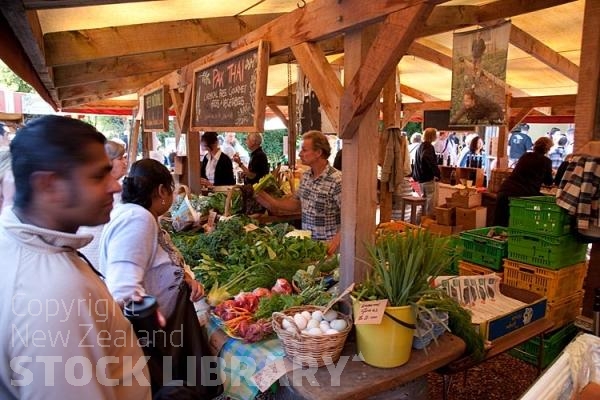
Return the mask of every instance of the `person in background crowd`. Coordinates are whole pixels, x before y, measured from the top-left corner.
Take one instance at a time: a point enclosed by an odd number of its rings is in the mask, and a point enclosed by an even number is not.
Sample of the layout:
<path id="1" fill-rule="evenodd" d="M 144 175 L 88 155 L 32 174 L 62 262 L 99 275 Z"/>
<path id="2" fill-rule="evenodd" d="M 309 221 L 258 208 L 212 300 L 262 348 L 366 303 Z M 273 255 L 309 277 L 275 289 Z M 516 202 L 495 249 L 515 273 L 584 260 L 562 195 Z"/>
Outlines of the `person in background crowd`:
<path id="1" fill-rule="evenodd" d="M 340 171 L 342 171 L 342 157 L 343 157 L 342 153 L 342 149 L 340 149 L 336 154 L 334 160 L 333 167 Z"/>
<path id="2" fill-rule="evenodd" d="M 449 136 L 449 139 L 454 145 L 457 150 L 459 149 L 460 141 L 460 140 L 456 132 L 451 132 Z"/>
<path id="3" fill-rule="evenodd" d="M 112 165 L 111 174 L 118 182 L 127 173 L 127 158 L 125 152 L 125 147 L 116 141 L 110 140 L 106 142 L 105 147 L 106 152 Z M 81 253 L 85 255 L 92 265 L 96 267 L 99 265 L 99 251 L 100 237 L 104 226 L 103 224 L 91 227 L 83 226 L 78 230 L 78 234 L 88 234 L 93 236 L 93 240 L 87 245 L 80 249 Z M 114 194 L 114 206 L 120 202 L 120 192 Z"/>
<path id="4" fill-rule="evenodd" d="M 205 132 L 201 138 L 201 149 L 206 152 L 202 162 L 200 183 L 207 187 L 227 185 L 235 185 L 236 182 L 233 171 L 233 165 L 231 159 L 225 154 L 221 152 L 218 142 L 218 136 L 216 132 Z"/>
<path id="5" fill-rule="evenodd" d="M 7 134 L 4 124 L 0 123 L 0 211 L 4 208 L 10 207 L 12 205 L 14 193 L 14 179 L 11 166 L 11 156 L 9 146 L 8 132 Z"/>
<path id="6" fill-rule="evenodd" d="M 151 399 L 151 390 L 146 362 L 131 325 L 113 299 L 98 272 L 78 254 L 77 249 L 89 243 L 91 236 L 76 234 L 80 225 L 90 226 L 107 223 L 113 204 L 113 195 L 121 189 L 111 172 L 112 168 L 104 147 L 106 138 L 92 126 L 78 119 L 56 116 L 45 116 L 30 122 L 18 131 L 10 146 L 15 183 L 14 207 L 5 210 L 0 217 L 0 253 L 2 278 L 0 282 L 0 324 L 4 327 L 0 334 L 0 398 L 5 400 L 16 399 Z M 28 307 L 32 304 L 45 305 L 49 308 L 34 311 Z M 43 333 L 43 338 L 36 334 L 35 346 L 31 341 L 35 332 Z M 29 341 L 14 340 L 20 334 Z"/>
<path id="7" fill-rule="evenodd" d="M 552 162 L 546 155 L 554 144 L 550 138 L 543 136 L 536 140 L 533 146 L 533 152 L 527 152 L 520 157 L 513 171 L 503 182 L 497 195 L 497 200 L 494 225 L 499 226 L 507 227 L 509 222 L 509 199 L 512 197 L 535 196 L 540 195 L 541 186 L 546 185 L 550 186 L 553 182 L 552 171 Z"/>
<path id="8" fill-rule="evenodd" d="M 169 210 L 173 202 L 174 182 L 169 170 L 161 163 L 152 159 L 142 159 L 132 165 L 129 173 L 123 180 L 122 202 L 113 211 L 109 222 L 103 230 L 100 246 L 100 270 L 105 276 L 106 283 L 111 294 L 118 302 L 136 295 L 150 295 L 156 298 L 159 311 L 166 319 L 164 334 L 167 339 L 179 334 L 178 339 L 165 343 L 155 340 L 155 346 L 160 346 L 163 356 L 173 355 L 173 369 L 169 376 L 174 379 L 187 379 L 186 356 L 197 356 L 196 374 L 200 373 L 201 356 L 206 354 L 198 354 L 192 344 L 195 339 L 206 341 L 206 332 L 199 324 L 193 303 L 199 300 L 204 294 L 203 286 L 197 281 L 178 250 L 173 244 L 168 233 L 160 227 L 159 218 Z M 151 358 L 149 363 L 154 391 L 163 386 L 162 359 Z M 200 387 L 201 381 L 197 379 L 198 395 L 206 395 L 208 388 Z"/>
<path id="9" fill-rule="evenodd" d="M 484 149 L 484 143 L 481 137 L 477 135 L 471 139 L 469 146 L 469 150 L 463 158 L 460 163 L 460 167 L 480 167 L 475 165 L 479 161 L 478 156 L 481 160 L 481 168 L 487 171 L 488 159 Z"/>
<path id="10" fill-rule="evenodd" d="M 302 176 L 299 187 L 292 197 L 277 199 L 264 192 L 260 192 L 256 194 L 257 201 L 266 208 L 276 214 L 281 211 L 290 212 L 301 212 L 302 218 L 302 229 L 311 231 L 313 239 L 328 241 L 328 253 L 332 254 L 338 249 L 340 241 L 341 207 L 341 185 L 342 177 L 341 172 L 329 165 L 328 160 L 331 150 L 330 145 L 325 135 L 319 131 L 309 131 L 303 135 L 301 149 L 299 156 L 303 164 L 310 167 Z"/>
<path id="11" fill-rule="evenodd" d="M 440 172 L 437 163 L 436 155 L 432 143 L 436 138 L 436 128 L 426 128 L 423 133 L 424 134 L 423 141 L 417 150 L 415 158 L 415 162 L 412 173 L 414 180 L 419 183 L 422 195 L 427 200 L 422 214 L 428 216 L 433 213 L 433 206 L 435 187 L 435 180 L 440 178 Z"/>
<path id="12" fill-rule="evenodd" d="M 547 132 L 548 137 L 556 143 L 557 142 L 559 137 L 562 136 L 560 129 L 556 127 L 552 127 L 548 133 Z"/>
<path id="13" fill-rule="evenodd" d="M 249 154 L 239 142 L 236 137 L 235 132 L 226 132 L 224 136 L 224 141 L 221 147 L 222 152 L 227 155 L 231 159 L 233 159 L 234 155 L 237 154 L 245 166 L 249 163 Z"/>
<path id="14" fill-rule="evenodd" d="M 269 165 L 267 157 L 262 148 L 262 134 L 253 132 L 248 134 L 246 141 L 247 146 L 251 152 L 247 168 L 243 163 L 239 154 L 238 153 L 234 154 L 233 159 L 239 166 L 243 172 L 245 184 L 253 184 L 258 182 L 261 178 L 269 173 Z"/>
<path id="15" fill-rule="evenodd" d="M 511 135 L 508 141 L 509 167 L 514 167 L 521 156 L 527 152 L 532 148 L 533 144 L 532 140 L 528 133 L 529 131 L 529 124 L 521 124 L 520 128 L 511 132 Z"/>
<path id="16" fill-rule="evenodd" d="M 558 169 L 564 160 L 567 153 L 565 147 L 568 142 L 567 136 L 562 136 L 558 139 L 557 144 L 550 152 L 548 156 L 551 160 L 553 169 Z"/>
<path id="17" fill-rule="evenodd" d="M 437 155 L 441 155 L 443 161 L 442 165 L 452 165 L 457 165 L 457 160 L 458 150 L 454 145 L 453 141 L 449 139 L 449 134 L 445 131 L 438 131 L 437 138 L 433 144 L 435 151 Z M 449 164 L 448 163 L 448 159 L 450 160 Z"/>
<path id="18" fill-rule="evenodd" d="M 413 134 L 410 139 L 411 143 L 409 145 L 409 152 L 410 162 L 411 166 L 413 166 L 415 161 L 416 151 L 420 145 L 422 141 L 422 135 L 419 133 L 413 133 Z"/>
<path id="19" fill-rule="evenodd" d="M 568 141 L 566 147 L 565 145 L 565 150 L 567 154 L 572 154 L 574 149 L 574 140 L 575 128 L 568 128 L 566 132 L 566 136 Z"/>

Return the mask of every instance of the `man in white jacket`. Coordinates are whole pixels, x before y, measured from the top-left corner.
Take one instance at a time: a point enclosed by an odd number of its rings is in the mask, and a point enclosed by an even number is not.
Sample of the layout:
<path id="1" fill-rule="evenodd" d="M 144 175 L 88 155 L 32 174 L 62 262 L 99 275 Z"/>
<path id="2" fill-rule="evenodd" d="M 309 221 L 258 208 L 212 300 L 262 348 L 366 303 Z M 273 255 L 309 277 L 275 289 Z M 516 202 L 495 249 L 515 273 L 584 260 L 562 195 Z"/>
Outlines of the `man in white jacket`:
<path id="1" fill-rule="evenodd" d="M 31 122 L 20 130 L 11 144 L 12 162 L 16 188 L 13 207 L 4 209 L 0 218 L 0 327 L 0 399 L 151 399 L 151 390 L 146 363 L 132 328 L 96 271 L 78 254 L 77 249 L 90 242 L 92 236 L 75 234 L 81 225 L 91 226 L 107 222 L 113 205 L 113 194 L 121 189 L 110 173 L 111 165 L 104 149 L 105 137 L 93 127 L 79 120 L 55 116 L 47 116 Z"/>

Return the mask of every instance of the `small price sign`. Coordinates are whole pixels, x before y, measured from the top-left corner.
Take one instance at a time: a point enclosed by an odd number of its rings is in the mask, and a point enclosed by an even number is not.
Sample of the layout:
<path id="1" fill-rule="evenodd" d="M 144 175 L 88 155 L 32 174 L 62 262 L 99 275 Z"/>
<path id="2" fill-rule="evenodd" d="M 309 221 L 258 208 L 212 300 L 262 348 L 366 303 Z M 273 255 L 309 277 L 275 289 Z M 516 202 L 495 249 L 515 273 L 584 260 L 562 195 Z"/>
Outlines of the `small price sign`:
<path id="1" fill-rule="evenodd" d="M 261 392 L 265 392 L 269 387 L 281 377 L 288 372 L 294 369 L 294 365 L 286 359 L 282 358 L 267 363 L 262 369 L 252 376 L 252 378 L 257 386 Z"/>
<path id="2" fill-rule="evenodd" d="M 386 299 L 380 300 L 359 302 L 359 308 L 356 314 L 354 323 L 357 325 L 362 324 L 380 324 L 382 320 L 388 300 Z"/>

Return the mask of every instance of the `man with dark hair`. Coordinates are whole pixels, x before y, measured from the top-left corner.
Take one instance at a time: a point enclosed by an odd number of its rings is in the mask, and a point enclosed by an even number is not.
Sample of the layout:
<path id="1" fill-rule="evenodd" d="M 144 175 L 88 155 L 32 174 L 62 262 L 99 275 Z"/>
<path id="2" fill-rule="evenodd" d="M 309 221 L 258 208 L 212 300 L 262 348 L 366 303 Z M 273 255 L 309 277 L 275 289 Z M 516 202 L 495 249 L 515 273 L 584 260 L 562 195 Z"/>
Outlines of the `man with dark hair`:
<path id="1" fill-rule="evenodd" d="M 463 106 L 453 117 L 450 122 L 450 125 L 467 125 L 490 124 L 497 124 L 501 123 L 504 117 L 503 111 L 500 105 L 489 99 L 479 95 L 472 89 L 466 89 L 463 95 Z"/>
<path id="2" fill-rule="evenodd" d="M 529 128 L 529 124 L 523 123 L 525 124 L 521 124 L 520 128 L 512 131 L 508 141 L 508 145 L 509 147 L 508 151 L 509 157 L 509 167 L 514 167 L 521 156 L 528 151 L 532 149 L 533 145 L 532 139 L 528 134 Z"/>
<path id="3" fill-rule="evenodd" d="M 110 173 L 111 165 L 104 148 L 105 137 L 93 127 L 77 119 L 55 116 L 46 116 L 31 122 L 19 130 L 10 145 L 16 190 L 13 208 L 4 210 L 0 218 L 0 270 L 3 278 L 0 282 L 0 339 L 3 345 L 0 351 L 0 399 L 34 398 L 55 399 L 150 399 L 151 392 L 146 363 L 132 328 L 96 271 L 77 251 L 92 240 L 91 235 L 76 234 L 81 225 L 92 226 L 108 222 L 114 195 L 121 187 Z"/>

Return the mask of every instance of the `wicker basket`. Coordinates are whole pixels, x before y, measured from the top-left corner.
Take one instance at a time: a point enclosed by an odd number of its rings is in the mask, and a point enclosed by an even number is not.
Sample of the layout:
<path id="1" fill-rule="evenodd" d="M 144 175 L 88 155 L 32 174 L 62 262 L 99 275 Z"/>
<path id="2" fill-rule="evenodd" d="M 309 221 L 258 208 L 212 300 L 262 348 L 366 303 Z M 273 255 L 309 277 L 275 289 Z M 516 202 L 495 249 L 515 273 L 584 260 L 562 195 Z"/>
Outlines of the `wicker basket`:
<path id="1" fill-rule="evenodd" d="M 273 313 L 272 324 L 275 331 L 282 343 L 283 348 L 286 354 L 294 363 L 312 367 L 316 366 L 320 367 L 337 362 L 339 359 L 348 334 L 352 327 L 352 319 L 348 316 L 338 312 L 339 319 L 344 319 L 347 324 L 346 328 L 338 334 L 323 335 L 315 336 L 301 333 L 294 322 L 293 315 L 304 311 L 312 312 L 318 310 L 324 311 L 326 307 L 307 305 L 306 306 L 292 307 L 280 312 Z M 283 328 L 282 323 L 283 319 L 288 319 L 292 326 L 296 327 L 297 331 L 293 333 Z"/>

